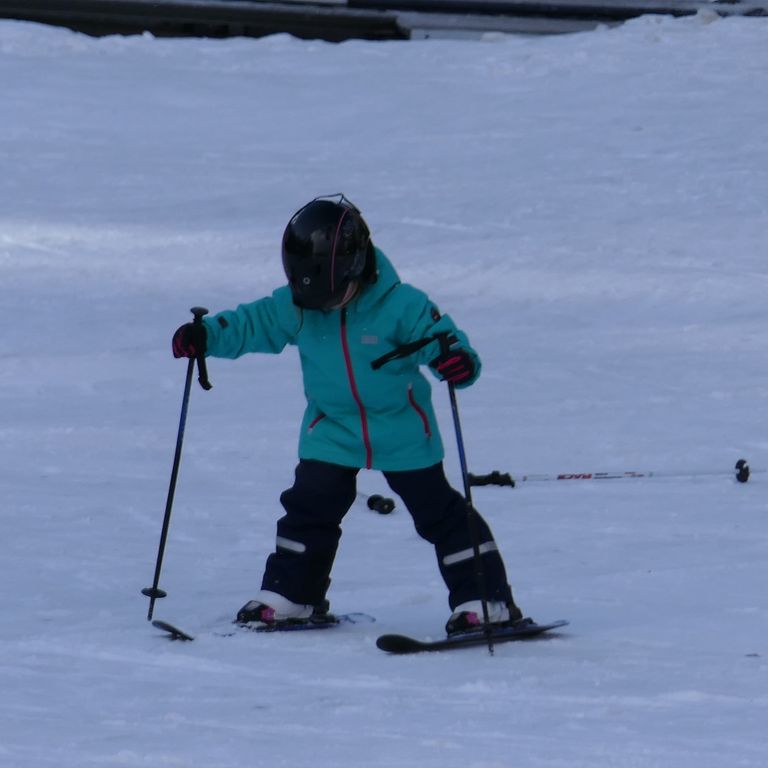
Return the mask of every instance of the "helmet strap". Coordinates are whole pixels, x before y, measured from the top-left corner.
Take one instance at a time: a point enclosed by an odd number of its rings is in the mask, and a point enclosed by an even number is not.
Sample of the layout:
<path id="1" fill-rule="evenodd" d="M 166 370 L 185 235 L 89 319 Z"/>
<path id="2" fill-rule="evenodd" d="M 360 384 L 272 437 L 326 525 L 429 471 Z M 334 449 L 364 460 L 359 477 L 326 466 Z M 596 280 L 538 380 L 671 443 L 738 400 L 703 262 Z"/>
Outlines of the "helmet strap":
<path id="1" fill-rule="evenodd" d="M 350 282 L 344 295 L 338 304 L 332 306 L 331 309 L 341 309 L 351 302 L 356 296 L 359 291 L 360 286 L 359 282 L 355 280 Z"/>

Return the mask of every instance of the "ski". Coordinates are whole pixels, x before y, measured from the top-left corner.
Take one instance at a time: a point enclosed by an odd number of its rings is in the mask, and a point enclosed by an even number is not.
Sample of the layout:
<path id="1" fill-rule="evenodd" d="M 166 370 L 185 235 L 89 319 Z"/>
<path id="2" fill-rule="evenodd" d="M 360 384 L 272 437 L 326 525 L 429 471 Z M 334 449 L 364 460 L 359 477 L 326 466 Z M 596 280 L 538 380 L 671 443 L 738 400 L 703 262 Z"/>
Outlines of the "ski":
<path id="1" fill-rule="evenodd" d="M 488 639 L 484 631 L 480 631 L 456 634 L 436 641 L 422 641 L 412 637 L 396 634 L 386 634 L 379 637 L 375 643 L 380 650 L 393 654 L 406 654 L 457 649 L 487 644 Z M 570 623 L 566 620 L 559 620 L 544 624 L 533 623 L 510 627 L 492 628 L 491 637 L 494 644 L 533 638 L 551 630 L 563 627 Z"/>
<path id="2" fill-rule="evenodd" d="M 282 623 L 270 626 L 253 626 L 241 625 L 234 622 L 226 629 L 212 632 L 216 637 L 229 637 L 239 634 L 244 631 L 262 633 L 297 631 L 310 631 L 333 628 L 348 624 L 374 623 L 376 621 L 374 617 L 364 613 L 354 612 L 342 614 L 332 614 L 333 618 L 327 620 L 306 622 L 302 621 Z M 165 632 L 170 640 L 192 641 L 196 638 L 190 634 L 167 622 L 160 620 L 152 620 L 152 626 Z"/>
<path id="3" fill-rule="evenodd" d="M 152 626 L 169 634 L 170 640 L 193 641 L 194 637 L 173 625 L 164 621 L 155 619 L 151 622 Z"/>

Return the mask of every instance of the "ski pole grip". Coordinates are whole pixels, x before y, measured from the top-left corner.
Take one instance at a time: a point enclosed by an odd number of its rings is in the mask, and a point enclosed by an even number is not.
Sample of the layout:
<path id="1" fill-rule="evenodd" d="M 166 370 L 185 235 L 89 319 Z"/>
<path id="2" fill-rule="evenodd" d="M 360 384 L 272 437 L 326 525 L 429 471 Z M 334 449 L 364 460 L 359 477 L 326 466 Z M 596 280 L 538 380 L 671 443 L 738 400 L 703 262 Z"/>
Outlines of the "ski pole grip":
<path id="1" fill-rule="evenodd" d="M 450 350 L 450 346 L 449 333 L 447 332 L 436 333 L 435 335 L 439 343 L 441 354 L 447 354 Z"/>
<path id="2" fill-rule="evenodd" d="M 198 380 L 201 387 L 207 391 L 211 389 L 212 385 L 209 380 L 207 371 L 207 367 L 205 358 L 205 354 L 199 354 L 196 359 L 198 370 Z M 197 306 L 190 309 L 194 317 L 193 321 L 195 325 L 202 325 L 202 318 L 210 311 L 206 308 Z"/>
<path id="3" fill-rule="evenodd" d="M 499 471 L 495 470 L 490 473 L 485 475 L 476 475 L 469 473 L 468 477 L 471 486 L 482 486 L 491 485 L 515 487 L 515 482 L 509 473 L 502 473 Z"/>

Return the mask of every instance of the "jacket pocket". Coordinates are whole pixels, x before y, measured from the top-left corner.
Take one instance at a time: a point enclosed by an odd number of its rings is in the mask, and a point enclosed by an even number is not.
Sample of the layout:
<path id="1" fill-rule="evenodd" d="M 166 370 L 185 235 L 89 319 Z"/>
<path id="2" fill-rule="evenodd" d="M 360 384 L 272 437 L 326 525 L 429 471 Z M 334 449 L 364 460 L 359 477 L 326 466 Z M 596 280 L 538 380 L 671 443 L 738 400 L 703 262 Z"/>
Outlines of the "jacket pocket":
<path id="1" fill-rule="evenodd" d="M 428 417 L 425 411 L 418 403 L 414 395 L 412 385 L 408 385 L 408 399 L 410 407 L 414 410 L 421 420 L 424 431 L 426 437 L 431 438 L 432 435 Z"/>
<path id="2" fill-rule="evenodd" d="M 321 412 L 316 417 L 312 419 L 307 428 L 307 433 L 310 435 L 319 422 L 321 422 L 327 415 Z"/>

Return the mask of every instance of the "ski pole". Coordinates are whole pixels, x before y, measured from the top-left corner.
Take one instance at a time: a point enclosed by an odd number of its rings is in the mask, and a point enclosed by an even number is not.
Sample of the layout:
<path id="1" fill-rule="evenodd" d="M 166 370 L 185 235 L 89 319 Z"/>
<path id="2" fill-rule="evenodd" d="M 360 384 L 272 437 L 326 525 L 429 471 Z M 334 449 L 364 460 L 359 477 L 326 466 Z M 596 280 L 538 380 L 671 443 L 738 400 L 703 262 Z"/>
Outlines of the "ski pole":
<path id="1" fill-rule="evenodd" d="M 477 583 L 481 597 L 484 634 L 488 645 L 489 653 L 493 654 L 493 640 L 490 625 L 488 606 L 487 587 L 480 549 L 477 520 L 477 515 L 472 503 L 470 483 L 454 383 L 448 381 L 448 388 L 455 431 L 462 475 L 467 514 L 467 521 L 475 566 Z M 409 356 L 435 340 L 439 342 L 441 353 L 450 352 L 449 333 L 443 332 L 401 346 L 371 362 L 371 366 L 375 371 L 390 361 Z"/>
<path id="2" fill-rule="evenodd" d="M 199 383 L 203 389 L 210 390 L 212 386 L 208 379 L 204 355 L 189 359 L 187 370 L 172 470 L 157 556 L 153 585 L 147 588 L 142 589 L 142 594 L 150 598 L 147 620 L 152 619 L 156 599 L 166 597 L 167 593 L 158 587 L 170 522 L 171 514 L 181 457 L 182 447 L 194 368 L 197 363 L 199 374 Z M 190 310 L 193 314 L 195 324 L 201 325 L 203 316 L 209 311 L 202 307 L 194 307 Z"/>
<path id="3" fill-rule="evenodd" d="M 462 476 L 467 516 L 467 521 L 473 553 L 477 583 L 481 597 L 484 633 L 487 641 L 489 653 L 493 655 L 494 649 L 489 616 L 487 584 L 480 549 L 477 519 L 477 515 L 472 502 L 471 489 L 458 407 L 454 382 L 448 381 L 447 383 Z M 449 333 L 436 333 L 442 355 L 450 352 Z"/>
<path id="4" fill-rule="evenodd" d="M 753 473 L 746 459 L 741 458 L 736 463 L 732 472 L 718 471 L 690 471 L 686 472 L 660 471 L 653 470 L 645 471 L 581 472 L 571 472 L 552 474 L 534 474 L 520 475 L 515 478 L 513 484 L 523 482 L 561 481 L 576 480 L 602 480 L 625 479 L 654 478 L 678 478 L 734 475 L 736 480 L 740 483 L 746 483 Z"/>

